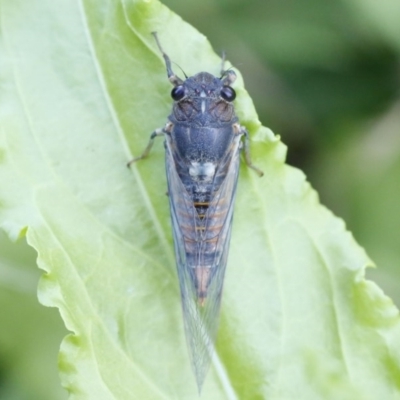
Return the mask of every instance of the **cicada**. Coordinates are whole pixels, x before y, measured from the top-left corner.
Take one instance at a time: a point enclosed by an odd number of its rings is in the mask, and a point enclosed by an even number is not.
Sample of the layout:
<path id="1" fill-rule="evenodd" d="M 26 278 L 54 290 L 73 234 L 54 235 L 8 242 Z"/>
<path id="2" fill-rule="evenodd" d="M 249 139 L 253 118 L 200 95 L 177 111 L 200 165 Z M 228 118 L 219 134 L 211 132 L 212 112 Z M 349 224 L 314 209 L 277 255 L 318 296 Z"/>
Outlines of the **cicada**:
<path id="1" fill-rule="evenodd" d="M 250 157 L 248 131 L 239 123 L 233 104 L 236 94 L 232 86 L 237 76 L 232 69 L 225 70 L 223 60 L 221 76 L 217 77 L 207 72 L 201 72 L 182 81 L 172 70 L 170 59 L 163 50 L 155 33 L 153 33 L 158 47 L 165 61 L 168 79 L 174 87 L 171 92 L 173 102 L 172 111 L 165 126 L 154 131 L 147 146 L 142 155 L 130 161 L 128 165 L 147 157 L 157 136 L 163 136 L 165 140 L 165 164 L 177 269 L 180 286 L 185 331 L 193 368 L 200 392 L 213 353 L 218 324 L 221 298 L 230 240 L 235 196 L 238 178 L 241 151 L 243 151 L 246 164 L 262 176 L 262 172 L 252 164 Z"/>

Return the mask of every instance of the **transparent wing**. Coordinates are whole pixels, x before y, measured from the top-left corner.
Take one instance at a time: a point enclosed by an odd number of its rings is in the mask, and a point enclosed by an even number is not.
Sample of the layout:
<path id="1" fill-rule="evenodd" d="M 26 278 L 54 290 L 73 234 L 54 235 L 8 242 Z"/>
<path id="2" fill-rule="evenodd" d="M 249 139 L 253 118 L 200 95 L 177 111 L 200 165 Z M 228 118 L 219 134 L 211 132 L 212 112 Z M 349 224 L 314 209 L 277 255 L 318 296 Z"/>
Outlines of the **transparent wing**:
<path id="1" fill-rule="evenodd" d="M 231 151 L 220 164 L 214 180 L 214 191 L 204 218 L 200 218 L 196 210 L 191 195 L 187 191 L 177 172 L 177 163 L 182 162 L 175 156 L 173 146 L 167 139 L 166 152 L 166 167 L 177 267 L 180 286 L 185 330 L 192 363 L 198 386 L 200 390 L 211 361 L 218 326 L 220 305 L 224 278 L 228 255 L 234 203 L 239 167 L 239 136 L 233 144 Z M 199 284 L 204 291 L 199 290 Z"/>

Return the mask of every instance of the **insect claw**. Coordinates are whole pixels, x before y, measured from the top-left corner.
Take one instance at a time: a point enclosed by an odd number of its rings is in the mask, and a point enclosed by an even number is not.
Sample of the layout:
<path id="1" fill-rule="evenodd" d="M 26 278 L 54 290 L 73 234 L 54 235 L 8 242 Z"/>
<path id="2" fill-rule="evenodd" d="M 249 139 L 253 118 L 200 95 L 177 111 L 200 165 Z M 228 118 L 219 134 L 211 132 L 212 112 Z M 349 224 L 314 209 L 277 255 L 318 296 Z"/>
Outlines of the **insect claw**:
<path id="1" fill-rule="evenodd" d="M 264 172 L 257 167 L 253 165 L 247 165 L 251 168 L 257 173 L 259 177 L 263 177 L 264 176 Z"/>
<path id="2" fill-rule="evenodd" d="M 127 167 L 130 168 L 132 164 L 146 157 L 144 156 L 140 156 L 136 157 L 131 160 L 127 163 Z"/>
<path id="3" fill-rule="evenodd" d="M 134 163 L 147 157 L 149 154 L 153 145 L 154 141 L 154 139 L 158 136 L 163 136 L 166 131 L 164 129 L 159 128 L 154 131 L 150 136 L 150 140 L 149 140 L 148 144 L 143 152 L 140 156 L 134 158 L 127 163 L 127 167 L 130 168 L 130 166 Z"/>

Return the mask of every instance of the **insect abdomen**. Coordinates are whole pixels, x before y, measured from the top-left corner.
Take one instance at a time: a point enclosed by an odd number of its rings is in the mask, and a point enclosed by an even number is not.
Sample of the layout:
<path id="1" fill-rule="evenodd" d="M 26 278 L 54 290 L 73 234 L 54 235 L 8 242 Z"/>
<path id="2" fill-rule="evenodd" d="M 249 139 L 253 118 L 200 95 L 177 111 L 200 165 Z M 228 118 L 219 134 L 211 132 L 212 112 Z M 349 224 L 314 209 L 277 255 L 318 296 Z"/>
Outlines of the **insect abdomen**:
<path id="1" fill-rule="evenodd" d="M 216 198 L 214 190 L 217 177 L 213 177 L 211 183 L 195 182 L 192 176 L 185 175 L 181 181 L 185 184 L 187 193 L 191 198 L 191 208 L 189 208 L 186 200 L 183 195 L 178 201 L 177 213 L 183 238 L 186 258 L 186 266 L 191 276 L 197 298 L 202 305 L 207 297 L 207 289 L 211 282 L 216 270 L 219 266 L 221 255 L 225 240 L 224 228 L 231 199 L 221 198 L 223 197 Z"/>

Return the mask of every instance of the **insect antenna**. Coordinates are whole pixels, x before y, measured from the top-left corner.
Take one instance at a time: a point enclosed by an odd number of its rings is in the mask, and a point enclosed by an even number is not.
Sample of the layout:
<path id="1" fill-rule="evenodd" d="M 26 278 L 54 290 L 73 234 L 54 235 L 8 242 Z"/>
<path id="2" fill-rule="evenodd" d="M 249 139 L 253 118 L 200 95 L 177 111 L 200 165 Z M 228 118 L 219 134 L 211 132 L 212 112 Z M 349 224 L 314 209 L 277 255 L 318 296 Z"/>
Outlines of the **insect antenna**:
<path id="1" fill-rule="evenodd" d="M 154 37 L 156 41 L 158 47 L 162 54 L 165 61 L 167 71 L 167 75 L 170 82 L 175 86 L 181 85 L 183 82 L 180 78 L 176 76 L 172 70 L 171 63 L 171 61 L 167 54 L 164 52 L 159 41 L 157 34 L 157 32 L 151 32 Z"/>
<path id="2" fill-rule="evenodd" d="M 186 80 L 188 77 L 185 72 L 182 68 L 181 66 L 180 68 L 180 65 L 174 62 L 173 62 L 182 72 L 185 77 Z"/>

